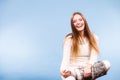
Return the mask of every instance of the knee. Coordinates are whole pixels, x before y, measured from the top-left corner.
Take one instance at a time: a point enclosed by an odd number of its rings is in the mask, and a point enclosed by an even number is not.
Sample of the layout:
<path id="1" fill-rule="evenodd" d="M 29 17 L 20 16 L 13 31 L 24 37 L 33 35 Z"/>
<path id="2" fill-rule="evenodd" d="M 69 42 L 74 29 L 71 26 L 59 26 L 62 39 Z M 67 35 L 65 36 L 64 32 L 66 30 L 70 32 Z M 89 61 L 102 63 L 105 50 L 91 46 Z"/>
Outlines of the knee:
<path id="1" fill-rule="evenodd" d="M 70 76 L 66 78 L 64 79 L 66 80 L 76 80 L 75 77 L 71 76 Z"/>
<path id="2" fill-rule="evenodd" d="M 106 70 L 109 70 L 111 66 L 109 61 L 105 60 L 103 61 L 101 61 L 105 64 Z"/>

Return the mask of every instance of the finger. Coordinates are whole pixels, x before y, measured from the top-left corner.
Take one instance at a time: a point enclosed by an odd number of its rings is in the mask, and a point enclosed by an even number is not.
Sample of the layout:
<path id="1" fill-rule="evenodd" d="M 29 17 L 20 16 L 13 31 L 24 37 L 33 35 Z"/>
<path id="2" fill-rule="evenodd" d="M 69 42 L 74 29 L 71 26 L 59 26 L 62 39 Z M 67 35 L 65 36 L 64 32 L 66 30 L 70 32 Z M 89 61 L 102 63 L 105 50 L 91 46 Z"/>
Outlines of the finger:
<path id="1" fill-rule="evenodd" d="M 65 73 L 67 71 L 65 70 L 62 72 Z"/>

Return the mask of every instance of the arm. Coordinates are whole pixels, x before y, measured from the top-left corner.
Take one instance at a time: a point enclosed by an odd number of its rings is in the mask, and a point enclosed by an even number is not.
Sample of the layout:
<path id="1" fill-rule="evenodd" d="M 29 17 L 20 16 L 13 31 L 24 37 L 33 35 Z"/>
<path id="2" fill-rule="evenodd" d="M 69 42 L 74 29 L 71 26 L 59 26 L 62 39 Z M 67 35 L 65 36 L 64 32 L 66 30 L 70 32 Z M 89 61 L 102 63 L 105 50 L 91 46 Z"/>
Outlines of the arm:
<path id="1" fill-rule="evenodd" d="M 71 40 L 69 38 L 65 38 L 63 46 L 63 57 L 60 69 L 60 72 L 63 77 L 66 77 L 71 74 L 71 72 L 67 70 L 69 66 L 70 60 L 70 54 L 71 44 Z"/>
<path id="2" fill-rule="evenodd" d="M 90 52 L 92 53 L 91 54 L 89 63 L 84 69 L 84 77 L 89 77 L 91 74 L 91 68 L 93 64 L 97 61 L 98 55 L 94 50 Z"/>
<path id="3" fill-rule="evenodd" d="M 89 77 L 91 74 L 91 69 L 92 65 L 96 62 L 98 57 L 98 53 L 93 49 L 92 48 L 91 53 L 89 63 L 84 69 L 84 77 Z M 99 40 L 98 42 L 98 38 L 95 34 L 94 36 L 97 43 L 98 46 Z"/>
<path id="4" fill-rule="evenodd" d="M 98 53 L 93 49 L 91 50 L 91 54 L 89 63 L 92 65 L 96 62 L 98 57 Z M 99 46 L 99 41 L 98 37 L 94 34 L 93 35 L 94 37 L 98 46 Z"/>

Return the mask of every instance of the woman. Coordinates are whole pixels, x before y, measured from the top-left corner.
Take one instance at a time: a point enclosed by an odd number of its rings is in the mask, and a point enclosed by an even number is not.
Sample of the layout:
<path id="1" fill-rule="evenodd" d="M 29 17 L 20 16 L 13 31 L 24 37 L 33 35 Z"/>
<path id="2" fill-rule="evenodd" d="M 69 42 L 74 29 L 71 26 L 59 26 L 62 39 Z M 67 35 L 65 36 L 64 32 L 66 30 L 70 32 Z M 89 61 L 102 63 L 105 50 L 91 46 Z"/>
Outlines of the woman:
<path id="1" fill-rule="evenodd" d="M 110 65 L 108 61 L 105 61 L 97 62 L 98 52 L 99 54 L 98 41 L 98 37 L 90 31 L 89 27 L 85 18 L 81 13 L 78 12 L 74 12 L 71 18 L 71 25 L 72 33 L 68 34 L 65 38 L 64 40 L 63 51 L 63 58 L 60 69 L 61 76 L 63 80 L 93 80 L 103 75 L 107 72 L 110 67 Z M 102 70 L 100 71 L 95 71 L 97 70 Z M 100 66 L 101 64 L 101 67 L 97 67 Z"/>

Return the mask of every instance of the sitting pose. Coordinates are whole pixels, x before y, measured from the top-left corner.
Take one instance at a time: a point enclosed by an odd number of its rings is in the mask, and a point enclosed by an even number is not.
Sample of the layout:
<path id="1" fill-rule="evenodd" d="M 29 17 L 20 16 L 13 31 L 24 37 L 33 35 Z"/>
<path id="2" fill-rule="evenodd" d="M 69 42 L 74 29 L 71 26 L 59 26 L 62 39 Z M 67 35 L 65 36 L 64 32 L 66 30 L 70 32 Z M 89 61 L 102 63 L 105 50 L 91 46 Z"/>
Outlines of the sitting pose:
<path id="1" fill-rule="evenodd" d="M 95 80 L 97 78 L 102 76 L 106 74 L 110 67 L 110 63 L 106 60 L 104 61 L 100 61 L 98 62 L 97 60 L 99 52 L 98 41 L 98 37 L 90 31 L 88 24 L 84 16 L 79 12 L 74 12 L 71 18 L 71 25 L 72 33 L 68 34 L 64 39 L 63 50 L 63 57 L 60 69 L 60 73 L 61 73 L 62 80 Z"/>

